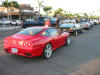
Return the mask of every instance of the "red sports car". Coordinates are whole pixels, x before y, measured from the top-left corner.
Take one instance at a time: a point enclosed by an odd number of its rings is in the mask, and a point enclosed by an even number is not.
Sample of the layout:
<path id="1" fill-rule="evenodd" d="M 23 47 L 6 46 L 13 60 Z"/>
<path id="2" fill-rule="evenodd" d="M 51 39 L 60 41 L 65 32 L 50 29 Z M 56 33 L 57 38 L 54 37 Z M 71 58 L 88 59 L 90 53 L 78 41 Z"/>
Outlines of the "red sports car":
<path id="1" fill-rule="evenodd" d="M 52 54 L 53 51 L 57 48 L 63 45 L 70 45 L 71 42 L 70 39 L 69 33 L 65 32 L 60 33 L 59 31 L 51 27 L 31 27 L 26 29 L 25 29 L 13 35 L 6 38 L 5 37 L 4 44 L 4 48 L 7 53 L 10 53 L 24 56 L 29 57 L 41 56 L 42 55 L 46 58 L 50 58 Z"/>

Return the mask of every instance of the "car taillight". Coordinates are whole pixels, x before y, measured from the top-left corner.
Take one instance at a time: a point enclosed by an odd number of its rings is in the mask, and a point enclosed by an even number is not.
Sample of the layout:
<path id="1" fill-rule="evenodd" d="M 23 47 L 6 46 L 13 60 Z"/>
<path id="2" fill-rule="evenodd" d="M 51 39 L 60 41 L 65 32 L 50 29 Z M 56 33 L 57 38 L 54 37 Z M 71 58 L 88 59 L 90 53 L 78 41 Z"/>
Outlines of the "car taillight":
<path id="1" fill-rule="evenodd" d="M 32 44 L 30 43 L 27 44 L 28 47 L 32 47 Z"/>
<path id="2" fill-rule="evenodd" d="M 32 47 L 32 44 L 27 42 L 25 42 L 24 41 L 23 46 L 29 47 Z"/>
<path id="3" fill-rule="evenodd" d="M 26 43 L 24 41 L 23 46 L 26 46 Z"/>
<path id="4" fill-rule="evenodd" d="M 85 26 L 88 26 L 88 24 L 85 24 Z"/>

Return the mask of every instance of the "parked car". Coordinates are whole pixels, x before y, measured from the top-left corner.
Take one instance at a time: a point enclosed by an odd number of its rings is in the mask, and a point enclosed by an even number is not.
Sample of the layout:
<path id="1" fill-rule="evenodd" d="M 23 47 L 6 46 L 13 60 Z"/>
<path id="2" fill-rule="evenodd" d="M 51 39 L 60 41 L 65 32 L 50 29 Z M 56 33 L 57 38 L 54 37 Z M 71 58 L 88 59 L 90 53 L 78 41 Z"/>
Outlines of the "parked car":
<path id="1" fill-rule="evenodd" d="M 50 19 L 50 22 L 51 26 L 57 25 L 56 24 L 56 18 L 54 16 L 53 18 L 47 17 L 39 17 L 35 20 L 31 21 L 24 20 L 21 22 L 22 28 L 24 28 L 32 26 L 44 26 L 44 23 L 46 19 Z"/>
<path id="2" fill-rule="evenodd" d="M 94 22 L 93 21 L 89 21 L 89 23 L 90 23 L 93 28 L 94 26 Z"/>
<path id="3" fill-rule="evenodd" d="M 50 58 L 52 54 L 53 51 L 57 48 L 62 46 L 63 45 L 67 45 L 69 46 L 71 42 L 70 39 L 69 33 L 65 32 L 60 33 L 60 32 L 55 29 L 51 27 L 41 27 L 43 26 L 39 27 L 38 26 L 36 27 L 30 27 L 23 30 L 15 34 L 4 39 L 4 46 L 5 52 L 13 54 L 21 55 L 26 57 L 30 57 L 41 56 L 41 55 L 45 57 L 46 58 Z"/>
<path id="4" fill-rule="evenodd" d="M 74 21 L 73 22 L 71 20 L 70 23 L 68 23 L 69 21 L 66 20 L 60 20 L 60 24 L 59 24 L 60 26 L 59 26 L 61 30 L 64 30 L 70 33 L 74 33 L 77 37 L 78 33 L 82 33 L 83 32 L 83 29 L 80 23 L 76 23 Z M 71 23 L 72 22 L 72 23 Z"/>
<path id="5" fill-rule="evenodd" d="M 82 22 L 81 24 L 83 27 L 83 29 L 89 29 L 87 30 L 91 29 L 92 26 L 91 23 L 87 22 Z"/>
<path id="6" fill-rule="evenodd" d="M 94 20 L 93 19 L 94 25 L 98 25 L 99 24 L 99 20 L 95 19 Z"/>
<path id="7" fill-rule="evenodd" d="M 3 20 L 2 19 L 1 24 L 5 25 L 3 24 L 7 25 L 11 24 L 12 21 L 10 20 Z"/>
<path id="8" fill-rule="evenodd" d="M 21 21 L 19 20 L 14 20 L 10 23 L 13 25 L 20 25 L 21 23 Z"/>

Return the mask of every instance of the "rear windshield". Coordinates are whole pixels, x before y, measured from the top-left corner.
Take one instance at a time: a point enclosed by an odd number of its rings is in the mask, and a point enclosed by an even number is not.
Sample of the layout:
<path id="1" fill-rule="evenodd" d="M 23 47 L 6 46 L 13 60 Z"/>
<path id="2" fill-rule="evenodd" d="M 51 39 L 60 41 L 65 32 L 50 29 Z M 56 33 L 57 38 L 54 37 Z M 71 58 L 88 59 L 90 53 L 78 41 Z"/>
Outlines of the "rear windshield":
<path id="1" fill-rule="evenodd" d="M 15 34 L 26 35 L 35 35 L 42 31 L 42 29 L 38 28 L 29 28 L 25 29 Z"/>

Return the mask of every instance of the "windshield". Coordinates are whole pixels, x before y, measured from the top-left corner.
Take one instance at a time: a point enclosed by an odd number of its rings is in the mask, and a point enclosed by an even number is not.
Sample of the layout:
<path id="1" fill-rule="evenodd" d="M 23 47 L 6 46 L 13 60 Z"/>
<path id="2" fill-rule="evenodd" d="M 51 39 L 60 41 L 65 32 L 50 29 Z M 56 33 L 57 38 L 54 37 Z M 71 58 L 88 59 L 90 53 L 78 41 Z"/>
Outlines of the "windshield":
<path id="1" fill-rule="evenodd" d="M 63 19 L 64 20 L 60 20 L 60 24 L 62 24 L 69 23 L 67 24 L 72 23 L 76 23 L 76 21 L 75 20 L 71 20 Z"/>
<path id="2" fill-rule="evenodd" d="M 35 35 L 42 31 L 42 29 L 38 28 L 29 28 L 25 29 L 15 34 L 26 35 Z"/>

